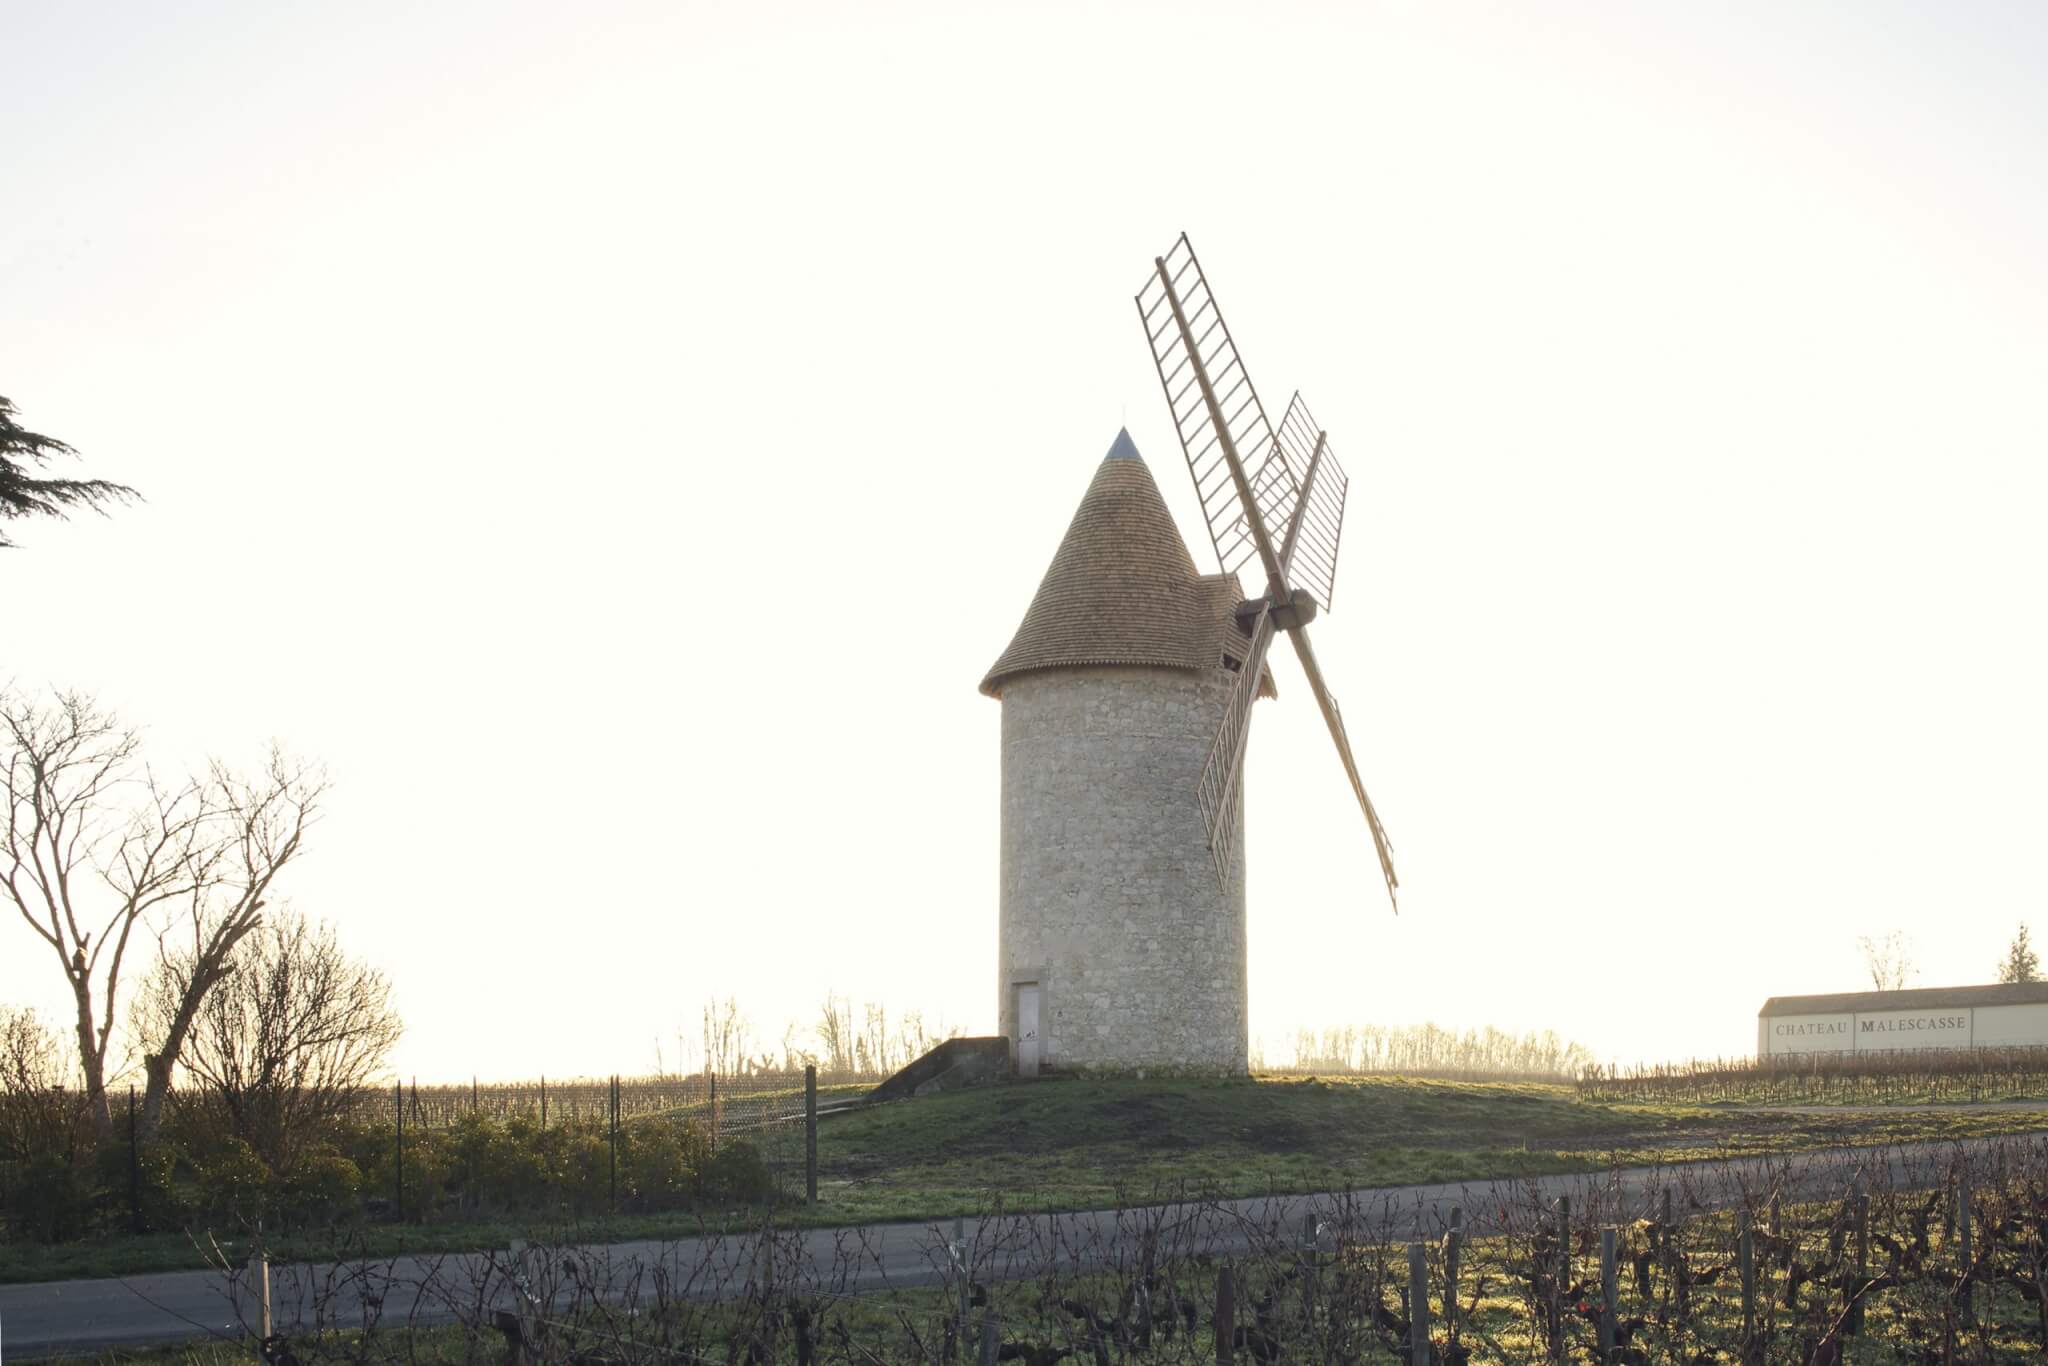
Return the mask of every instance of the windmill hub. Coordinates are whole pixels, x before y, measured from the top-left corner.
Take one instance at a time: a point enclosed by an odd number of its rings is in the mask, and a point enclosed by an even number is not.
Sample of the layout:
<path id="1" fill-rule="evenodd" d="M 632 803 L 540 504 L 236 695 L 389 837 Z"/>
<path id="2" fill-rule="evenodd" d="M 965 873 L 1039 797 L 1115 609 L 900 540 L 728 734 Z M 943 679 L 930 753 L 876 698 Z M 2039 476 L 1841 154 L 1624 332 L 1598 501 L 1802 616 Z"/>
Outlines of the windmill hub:
<path id="1" fill-rule="evenodd" d="M 1275 629 L 1292 630 L 1314 621 L 1319 614 L 1320 608 L 1313 595 L 1306 589 L 1295 589 L 1283 599 L 1278 599 L 1272 594 L 1240 603 L 1235 610 L 1236 619 L 1249 634 L 1256 623 L 1259 613 L 1270 605 Z"/>

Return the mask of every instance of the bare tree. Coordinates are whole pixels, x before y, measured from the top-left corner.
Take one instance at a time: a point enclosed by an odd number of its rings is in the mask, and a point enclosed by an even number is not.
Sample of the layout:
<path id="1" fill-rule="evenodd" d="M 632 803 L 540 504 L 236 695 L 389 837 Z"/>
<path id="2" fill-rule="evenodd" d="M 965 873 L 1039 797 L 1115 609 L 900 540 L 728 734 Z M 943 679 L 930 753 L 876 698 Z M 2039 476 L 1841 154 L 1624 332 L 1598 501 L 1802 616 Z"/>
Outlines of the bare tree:
<path id="1" fill-rule="evenodd" d="M 274 1168 L 289 1169 L 310 1137 L 327 1131 L 347 1114 L 400 1038 L 402 1025 L 390 1002 L 390 985 L 379 971 L 345 954 L 331 927 L 287 910 L 244 938 L 231 951 L 190 1021 L 178 1062 L 223 1107 L 233 1132 Z M 146 1036 L 163 1037 L 183 1010 L 195 971 L 190 952 L 173 952 L 158 963 L 138 997 L 137 1016 Z"/>
<path id="2" fill-rule="evenodd" d="M 814 1055 L 797 1047 L 797 1040 L 802 1032 L 801 1025 L 794 1019 L 786 1023 L 781 1039 L 781 1066 L 784 1071 L 793 1071 L 816 1061 Z"/>
<path id="3" fill-rule="evenodd" d="M 938 1041 L 926 1030 L 922 1009 L 909 1009 L 899 1015 L 897 1043 L 901 1059 L 905 1064 L 922 1056 Z"/>
<path id="4" fill-rule="evenodd" d="M 1917 950 L 1910 937 L 1902 931 L 1894 930 L 1880 937 L 1860 937 L 1858 943 L 1874 988 L 1881 991 L 1901 990 L 1918 975 Z"/>
<path id="5" fill-rule="evenodd" d="M 740 1071 L 750 1056 L 752 1047 L 752 1023 L 738 1006 L 735 998 L 728 996 L 724 1001 L 713 999 L 704 1006 L 703 1019 L 704 1054 L 707 1068 L 714 1073 L 727 1075 Z"/>
<path id="6" fill-rule="evenodd" d="M 863 1002 L 863 1030 L 856 1049 L 865 1070 L 878 1071 L 894 1071 L 886 1010 L 884 1006 L 871 1002 Z"/>
<path id="7" fill-rule="evenodd" d="M 855 1032 L 853 1024 L 851 1002 L 828 990 L 822 1005 L 817 1032 L 828 1070 L 839 1072 L 852 1071 L 855 1065 Z"/>
<path id="8" fill-rule="evenodd" d="M 256 926 L 274 879 L 300 852 L 326 786 L 320 772 L 273 749 L 262 772 L 248 779 L 216 763 L 205 776 L 165 782 L 140 758 L 138 736 L 86 696 L 61 692 L 46 706 L 12 692 L 0 696 L 0 770 L 4 770 L 6 809 L 0 835 L 0 886 L 22 919 L 54 953 L 74 998 L 76 1038 L 86 1106 L 102 1137 L 113 1130 L 107 1087 L 123 1065 L 113 1033 L 128 954 L 138 929 L 155 938 L 166 957 L 186 965 L 176 1004 L 146 1045 L 143 1137 L 154 1138 L 177 1057 L 208 991 L 217 984 L 237 943 Z"/>

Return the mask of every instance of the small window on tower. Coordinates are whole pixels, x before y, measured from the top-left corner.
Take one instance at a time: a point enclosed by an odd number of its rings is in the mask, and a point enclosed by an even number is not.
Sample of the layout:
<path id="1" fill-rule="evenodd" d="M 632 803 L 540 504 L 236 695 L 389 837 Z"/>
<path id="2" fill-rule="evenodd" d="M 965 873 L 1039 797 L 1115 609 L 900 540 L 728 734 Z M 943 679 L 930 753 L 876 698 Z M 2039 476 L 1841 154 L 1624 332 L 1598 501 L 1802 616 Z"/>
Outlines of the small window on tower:
<path id="1" fill-rule="evenodd" d="M 1243 665 L 1239 659 L 1226 653 L 1222 657 L 1222 668 L 1232 672 L 1239 672 Z"/>

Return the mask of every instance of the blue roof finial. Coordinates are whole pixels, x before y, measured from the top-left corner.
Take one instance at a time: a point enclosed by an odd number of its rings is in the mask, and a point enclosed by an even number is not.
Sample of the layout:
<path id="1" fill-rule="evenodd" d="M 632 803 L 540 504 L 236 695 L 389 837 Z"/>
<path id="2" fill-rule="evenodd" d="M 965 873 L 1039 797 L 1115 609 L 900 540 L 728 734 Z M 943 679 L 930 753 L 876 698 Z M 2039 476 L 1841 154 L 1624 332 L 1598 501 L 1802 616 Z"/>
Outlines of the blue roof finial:
<path id="1" fill-rule="evenodd" d="M 1135 460 L 1143 460 L 1127 430 L 1120 428 L 1119 433 L 1105 457 L 1105 461 L 1122 459 Z"/>

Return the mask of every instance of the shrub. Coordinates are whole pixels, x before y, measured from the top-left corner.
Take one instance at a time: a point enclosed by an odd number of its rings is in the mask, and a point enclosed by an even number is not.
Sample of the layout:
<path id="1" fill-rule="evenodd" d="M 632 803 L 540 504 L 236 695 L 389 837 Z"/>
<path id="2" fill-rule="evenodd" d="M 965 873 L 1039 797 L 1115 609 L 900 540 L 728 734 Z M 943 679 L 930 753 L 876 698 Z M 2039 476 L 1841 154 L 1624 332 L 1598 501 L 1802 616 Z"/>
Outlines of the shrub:
<path id="1" fill-rule="evenodd" d="M 703 1193 L 711 1198 L 756 1203 L 770 1202 L 777 1194 L 774 1174 L 755 1146 L 745 1140 L 736 1140 L 720 1148 L 704 1167 Z"/>
<path id="2" fill-rule="evenodd" d="M 271 1209 L 272 1173 L 246 1142 L 231 1138 L 222 1142 L 214 1154 L 199 1166 L 199 1202 L 202 1213 L 210 1219 L 247 1223 L 260 1221 Z"/>
<path id="3" fill-rule="evenodd" d="M 22 1164 L 18 1179 L 8 1193 L 11 1218 L 20 1235 L 49 1244 L 82 1237 L 88 1231 L 93 1201 L 93 1189 L 78 1167 L 64 1157 L 43 1154 Z"/>
<path id="4" fill-rule="evenodd" d="M 482 1176 L 493 1164 L 490 1160 L 493 1148 L 501 1148 L 499 1125 L 473 1112 L 460 1117 L 442 1136 L 448 1161 L 449 1183 L 459 1208 L 477 1210 L 482 1204 Z"/>
<path id="5" fill-rule="evenodd" d="M 186 1228 L 194 1212 L 190 1196 L 178 1180 L 183 1156 L 172 1146 L 162 1142 L 144 1147 L 139 1157 L 142 1224 L 146 1230 L 165 1231 Z"/>
<path id="6" fill-rule="evenodd" d="M 95 1171 L 108 1226 L 125 1230 L 134 1227 L 137 1217 L 134 1201 L 139 1196 L 141 1226 L 144 1230 L 165 1231 L 186 1227 L 192 1213 L 191 1203 L 177 1181 L 182 1158 L 174 1146 L 164 1141 L 144 1146 L 131 1169 L 130 1150 L 126 1141 L 118 1141 L 97 1150 Z"/>
<path id="7" fill-rule="evenodd" d="M 167 1099 L 159 1140 L 169 1145 L 191 1162 L 196 1169 L 203 1169 L 234 1150 L 233 1128 L 225 1109 L 214 1098 L 179 1090 Z"/>
<path id="8" fill-rule="evenodd" d="M 405 1132 L 403 1162 L 405 1217 L 410 1222 L 423 1222 L 444 1203 L 453 1178 L 449 1148 L 444 1132 L 408 1127 Z M 394 1190 L 396 1175 L 396 1144 L 387 1141 L 372 1168 L 364 1173 L 371 1187 L 381 1195 Z"/>
<path id="9" fill-rule="evenodd" d="M 276 1185 L 276 1208 L 287 1225 L 332 1224 L 357 1211 L 363 1183 L 362 1173 L 355 1163 L 337 1152 L 326 1150 L 311 1153 L 301 1158 Z"/>
<path id="10" fill-rule="evenodd" d="M 575 1214 L 588 1215 L 606 1212 L 609 1200 L 611 1175 L 609 1146 L 605 1133 L 594 1128 L 564 1128 L 562 1132 L 562 1164 L 559 1170 L 558 1189 Z"/>
<path id="11" fill-rule="evenodd" d="M 495 1208 L 513 1210 L 545 1210 L 556 1202 L 556 1175 L 562 1143 L 561 1130 L 543 1131 L 532 1118 L 520 1116 L 497 1128 L 483 1156 L 479 1195 Z"/>
<path id="12" fill-rule="evenodd" d="M 627 1127 L 620 1132 L 622 1183 L 633 1209 L 645 1212 L 673 1210 L 687 1205 L 699 1188 L 701 1175 L 701 1142 L 692 1142 L 695 1125 L 654 1122 Z"/>

